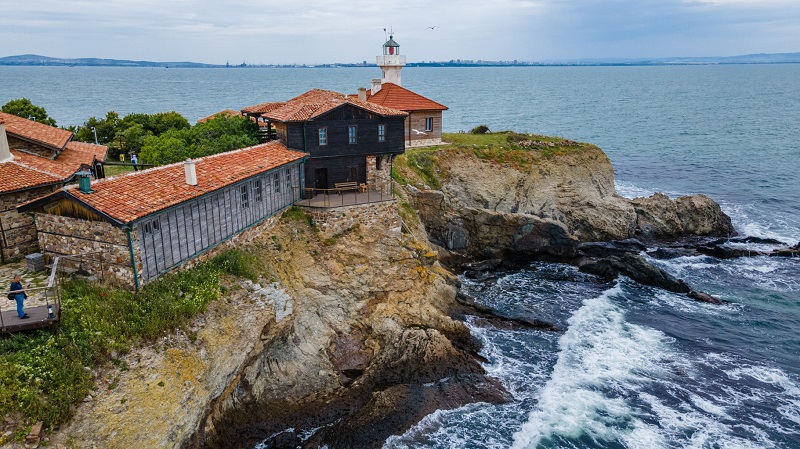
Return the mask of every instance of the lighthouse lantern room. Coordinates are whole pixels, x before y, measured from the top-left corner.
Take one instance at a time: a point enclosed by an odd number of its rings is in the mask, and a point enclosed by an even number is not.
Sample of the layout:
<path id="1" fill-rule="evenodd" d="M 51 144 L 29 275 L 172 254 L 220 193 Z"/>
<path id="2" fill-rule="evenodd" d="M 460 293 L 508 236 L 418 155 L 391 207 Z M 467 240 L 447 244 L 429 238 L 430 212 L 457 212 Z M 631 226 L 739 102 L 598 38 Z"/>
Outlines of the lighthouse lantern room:
<path id="1" fill-rule="evenodd" d="M 382 70 L 381 84 L 386 83 L 393 83 L 401 86 L 401 68 L 406 64 L 405 55 L 400 55 L 399 48 L 399 44 L 393 39 L 393 35 L 390 35 L 389 39 L 383 46 L 383 55 L 377 56 L 376 60 L 377 64 Z"/>

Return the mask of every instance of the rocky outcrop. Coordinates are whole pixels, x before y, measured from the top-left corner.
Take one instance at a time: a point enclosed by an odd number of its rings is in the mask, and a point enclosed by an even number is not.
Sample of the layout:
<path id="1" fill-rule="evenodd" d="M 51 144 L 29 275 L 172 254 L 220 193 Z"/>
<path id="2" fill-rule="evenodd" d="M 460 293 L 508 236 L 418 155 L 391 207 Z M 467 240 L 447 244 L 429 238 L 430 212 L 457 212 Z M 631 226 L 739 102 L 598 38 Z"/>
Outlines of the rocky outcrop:
<path id="1" fill-rule="evenodd" d="M 636 211 L 636 234 L 646 239 L 663 238 L 674 238 L 688 235 L 703 236 L 731 236 L 736 234 L 730 219 L 721 209 L 719 205 L 710 198 L 701 194 L 679 197 L 673 200 L 662 193 L 658 193 L 646 198 L 636 198 L 631 201 Z"/>
<path id="2" fill-rule="evenodd" d="M 475 401 L 501 402 L 507 399 L 502 387 L 485 376 L 473 353 L 478 349 L 464 324 L 448 316 L 455 303 L 457 279 L 441 268 L 429 246 L 401 233 L 377 227 L 363 228 L 357 226 L 323 241 L 306 222 L 282 222 L 274 231 L 275 240 L 266 238 L 258 254 L 293 297 L 293 313 L 264 332 L 251 360 L 210 409 L 189 447 L 250 447 L 271 435 L 268 447 L 377 447 L 390 435 L 403 431 L 433 410 L 451 408 Z"/>
<path id="3" fill-rule="evenodd" d="M 673 200 L 660 193 L 647 198 L 625 199 L 616 194 L 612 166 L 607 156 L 597 147 L 588 146 L 549 158 L 539 158 L 526 169 L 481 159 L 471 153 L 449 149 L 440 150 L 436 157 L 440 188 L 436 190 L 407 186 L 409 199 L 419 214 L 431 241 L 443 249 L 444 260 L 455 266 L 465 261 L 495 258 L 520 259 L 570 260 L 577 256 L 577 246 L 584 242 L 619 240 L 634 237 L 647 240 L 660 239 L 674 239 L 687 236 L 729 236 L 735 234 L 730 219 L 713 200 L 703 195 L 684 196 Z"/>

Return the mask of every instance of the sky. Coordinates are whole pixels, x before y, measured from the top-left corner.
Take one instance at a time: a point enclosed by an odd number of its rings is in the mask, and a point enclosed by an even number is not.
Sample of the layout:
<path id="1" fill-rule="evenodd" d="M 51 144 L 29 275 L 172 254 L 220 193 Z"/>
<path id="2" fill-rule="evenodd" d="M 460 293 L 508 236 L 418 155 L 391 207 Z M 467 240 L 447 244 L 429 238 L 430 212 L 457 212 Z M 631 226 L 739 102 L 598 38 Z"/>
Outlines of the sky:
<path id="1" fill-rule="evenodd" d="M 447 61 L 452 59 L 542 61 L 581 59 L 707 56 L 729 56 L 754 53 L 800 52 L 800 0 L 403 0 L 397 1 L 347 0 L 305 1 L 237 0 L 0 0 L 0 56 L 31 54 L 65 58 L 90 57 L 168 62 L 189 61 L 219 64 L 293 64 L 374 62 L 386 37 L 384 29 L 391 30 L 408 62 Z"/>

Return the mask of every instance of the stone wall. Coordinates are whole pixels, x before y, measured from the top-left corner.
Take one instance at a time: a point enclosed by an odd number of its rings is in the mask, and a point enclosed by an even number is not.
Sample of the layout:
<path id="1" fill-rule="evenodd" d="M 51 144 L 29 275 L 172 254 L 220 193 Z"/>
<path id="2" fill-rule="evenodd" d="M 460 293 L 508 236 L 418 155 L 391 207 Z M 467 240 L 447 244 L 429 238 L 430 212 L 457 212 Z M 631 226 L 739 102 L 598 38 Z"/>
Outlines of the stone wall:
<path id="1" fill-rule="evenodd" d="M 391 165 L 392 155 L 381 155 L 379 156 L 366 156 L 366 164 L 367 176 L 366 178 L 367 184 L 372 190 L 382 192 L 386 194 L 390 193 L 391 171 Z"/>
<path id="2" fill-rule="evenodd" d="M 300 207 L 314 219 L 316 225 L 324 236 L 331 236 L 341 233 L 357 224 L 367 227 L 379 227 L 383 229 L 393 229 L 401 227 L 401 219 L 398 212 L 396 199 L 382 202 L 330 208 L 320 208 Z"/>
<path id="3" fill-rule="evenodd" d="M 134 282 L 128 239 L 125 229 L 115 227 L 106 222 L 85 220 L 41 213 L 36 213 L 35 218 L 39 245 L 48 263 L 52 263 L 55 257 L 68 255 L 81 256 L 79 261 L 75 259 L 61 259 L 60 265 L 71 268 L 82 268 L 103 281 L 111 284 L 132 287 Z"/>
<path id="4" fill-rule="evenodd" d="M 28 254 L 38 252 L 39 247 L 33 218 L 27 214 L 21 214 L 16 211 L 17 206 L 52 192 L 57 187 L 47 186 L 0 195 L 0 251 L 2 251 L 2 260 L 7 261 L 23 257 Z"/>

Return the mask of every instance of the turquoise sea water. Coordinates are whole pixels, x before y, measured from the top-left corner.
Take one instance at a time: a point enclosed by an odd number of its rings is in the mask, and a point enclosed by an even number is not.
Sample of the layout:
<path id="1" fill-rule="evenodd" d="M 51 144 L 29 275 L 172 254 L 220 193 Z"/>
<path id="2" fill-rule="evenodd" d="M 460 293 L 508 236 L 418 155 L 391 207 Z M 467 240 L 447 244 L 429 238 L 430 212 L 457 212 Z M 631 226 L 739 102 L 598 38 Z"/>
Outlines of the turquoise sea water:
<path id="1" fill-rule="evenodd" d="M 485 343 L 486 370 L 503 381 L 516 400 L 501 406 L 473 404 L 457 410 L 436 412 L 405 433 L 388 439 L 385 448 L 585 448 L 798 448 L 800 439 L 800 261 L 762 257 L 725 261 L 707 257 L 688 257 L 654 263 L 700 288 L 732 302 L 722 307 L 697 303 L 625 280 L 605 285 L 564 265 L 535 263 L 523 271 L 504 273 L 496 283 L 464 283 L 474 297 L 508 311 L 559 323 L 565 332 L 509 331 L 472 325 L 473 332 Z M 800 238 L 800 65 L 743 65 L 735 66 L 487 68 L 406 68 L 403 74 L 404 85 L 451 107 L 445 114 L 445 131 L 455 132 L 486 123 L 493 130 L 507 129 L 557 135 L 598 144 L 613 159 L 619 193 L 632 197 L 662 191 L 670 195 L 703 192 L 720 202 L 741 234 L 774 238 L 795 244 Z M 23 96 L 42 106 L 62 125 L 82 123 L 86 118 L 113 110 L 120 113 L 177 110 L 192 121 L 220 110 L 286 99 L 313 87 L 353 92 L 377 74 L 377 69 L 164 69 L 0 67 L 0 104 Z"/>

